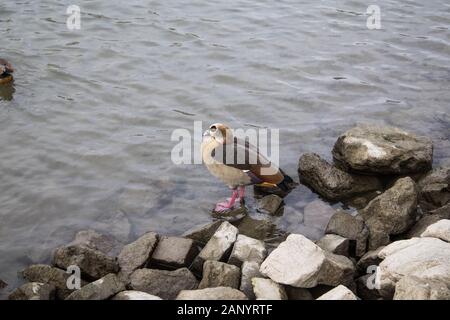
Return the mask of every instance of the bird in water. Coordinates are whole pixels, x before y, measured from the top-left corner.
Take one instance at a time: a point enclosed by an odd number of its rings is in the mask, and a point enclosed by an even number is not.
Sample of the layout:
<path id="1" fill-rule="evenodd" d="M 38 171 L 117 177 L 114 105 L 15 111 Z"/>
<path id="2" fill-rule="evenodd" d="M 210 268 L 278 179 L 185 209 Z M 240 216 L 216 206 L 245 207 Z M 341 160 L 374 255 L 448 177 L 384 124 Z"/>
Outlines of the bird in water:
<path id="1" fill-rule="evenodd" d="M 260 153 L 258 149 L 247 141 L 234 136 L 232 130 L 227 126 L 220 123 L 213 124 L 204 132 L 201 147 L 203 161 L 210 173 L 218 178 L 232 189 L 232 193 L 231 197 L 228 201 L 216 203 L 214 211 L 219 212 L 224 212 L 233 209 L 237 200 L 244 204 L 245 190 L 245 186 L 251 185 L 255 185 L 272 188 L 277 187 L 284 191 L 290 191 L 294 183 L 292 179 Z"/>
<path id="2" fill-rule="evenodd" d="M 3 84 L 11 82 L 13 79 L 12 73 L 14 72 L 14 69 L 10 63 L 5 60 L 0 58 L 0 84 Z"/>

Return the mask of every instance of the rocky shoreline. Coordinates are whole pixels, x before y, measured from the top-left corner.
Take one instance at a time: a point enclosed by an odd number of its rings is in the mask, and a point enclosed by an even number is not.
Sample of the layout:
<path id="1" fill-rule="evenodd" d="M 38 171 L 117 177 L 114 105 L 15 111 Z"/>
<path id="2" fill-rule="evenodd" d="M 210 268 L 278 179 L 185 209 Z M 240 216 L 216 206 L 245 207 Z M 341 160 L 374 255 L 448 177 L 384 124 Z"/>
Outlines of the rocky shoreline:
<path id="1" fill-rule="evenodd" d="M 91 230 L 79 231 L 73 242 L 54 251 L 51 265 L 31 265 L 19 273 L 27 282 L 8 295 L 10 300 L 63 300 L 148 300 L 171 299 L 186 300 L 209 299 L 232 300 L 262 299 L 273 300 L 354 300 L 450 299 L 450 166 L 432 169 L 433 147 L 431 140 L 396 128 L 371 126 L 358 126 L 344 133 L 338 138 L 332 151 L 334 163 L 329 163 L 316 154 L 305 154 L 300 157 L 298 171 L 301 182 L 328 201 L 344 203 L 356 208 L 356 212 L 338 210 L 332 214 L 322 238 L 314 242 L 301 234 L 290 234 L 273 249 L 264 240 L 269 225 L 253 225 L 240 210 L 224 219 L 220 219 L 179 236 L 166 236 L 148 232 L 126 246 L 110 237 Z M 271 216 L 280 214 L 284 195 L 275 190 L 273 194 L 262 196 L 257 203 L 257 210 Z M 74 266 L 79 268 L 81 277 L 77 286 L 71 287 L 77 280 L 72 273 L 66 271 Z M 0 280 L 0 291 L 7 285 Z"/>

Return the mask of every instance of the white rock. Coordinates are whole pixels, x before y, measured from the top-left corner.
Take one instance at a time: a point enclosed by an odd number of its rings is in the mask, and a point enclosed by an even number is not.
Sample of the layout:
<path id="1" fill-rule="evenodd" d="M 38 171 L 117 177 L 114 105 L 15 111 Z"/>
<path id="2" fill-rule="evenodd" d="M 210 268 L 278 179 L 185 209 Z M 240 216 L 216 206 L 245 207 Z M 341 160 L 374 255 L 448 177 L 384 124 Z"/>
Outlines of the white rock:
<path id="1" fill-rule="evenodd" d="M 342 285 L 339 285 L 316 299 L 319 300 L 358 300 L 358 297 L 351 291 L 346 287 Z"/>
<path id="2" fill-rule="evenodd" d="M 228 287 L 217 287 L 213 288 L 209 288 L 194 290 L 182 290 L 177 296 L 176 300 L 247 300 L 245 294 L 238 290 Z"/>
<path id="3" fill-rule="evenodd" d="M 431 280 L 425 280 L 412 276 L 406 276 L 396 283 L 395 291 L 394 300 L 450 300 L 450 288 L 445 284 L 439 281 Z"/>
<path id="4" fill-rule="evenodd" d="M 316 242 L 316 244 L 324 250 L 336 254 L 348 256 L 349 252 L 349 239 L 333 234 L 328 234 L 326 235 Z"/>
<path id="5" fill-rule="evenodd" d="M 238 235 L 229 259 L 228 263 L 240 267 L 244 261 L 252 261 L 261 264 L 267 255 L 267 251 L 264 244 L 263 240 L 259 240 L 243 235 Z"/>
<path id="6" fill-rule="evenodd" d="M 262 277 L 262 276 L 259 270 L 260 266 L 258 263 L 250 261 L 244 261 L 241 267 L 241 272 L 240 291 L 244 292 L 246 296 L 250 299 L 255 299 L 255 295 L 253 291 L 252 278 L 258 277 Z"/>
<path id="7" fill-rule="evenodd" d="M 443 219 L 427 227 L 425 231 L 421 234 L 421 237 L 431 237 L 438 238 L 447 242 L 450 242 L 450 220 L 446 219 Z"/>
<path id="8" fill-rule="evenodd" d="M 282 286 L 270 279 L 260 278 L 253 278 L 252 280 L 253 290 L 257 300 L 287 300 L 287 295 L 284 288 Z"/>
<path id="9" fill-rule="evenodd" d="M 113 297 L 112 300 L 163 300 L 159 297 L 154 295 L 149 294 L 145 292 L 133 290 L 128 290 L 120 292 Z"/>

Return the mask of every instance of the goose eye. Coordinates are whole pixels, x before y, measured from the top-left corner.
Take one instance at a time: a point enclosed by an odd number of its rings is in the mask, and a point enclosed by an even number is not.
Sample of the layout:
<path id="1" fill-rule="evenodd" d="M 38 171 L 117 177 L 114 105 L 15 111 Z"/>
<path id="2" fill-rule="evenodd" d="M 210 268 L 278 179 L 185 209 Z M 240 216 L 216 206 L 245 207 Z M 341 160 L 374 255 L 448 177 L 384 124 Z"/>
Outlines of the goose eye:
<path id="1" fill-rule="evenodd" d="M 215 126 L 211 126 L 210 129 L 211 132 L 215 132 L 217 129 L 217 127 Z"/>

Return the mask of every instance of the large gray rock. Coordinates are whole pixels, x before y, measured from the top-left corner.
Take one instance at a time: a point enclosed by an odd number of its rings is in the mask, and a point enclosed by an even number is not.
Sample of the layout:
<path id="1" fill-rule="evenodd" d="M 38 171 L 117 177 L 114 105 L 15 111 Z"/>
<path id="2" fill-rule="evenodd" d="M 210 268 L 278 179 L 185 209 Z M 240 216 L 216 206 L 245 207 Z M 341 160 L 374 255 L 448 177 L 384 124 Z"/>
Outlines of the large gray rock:
<path id="1" fill-rule="evenodd" d="M 186 267 L 190 265 L 198 252 L 197 246 L 194 244 L 194 240 L 186 238 L 176 237 L 162 237 L 159 241 L 157 246 L 151 257 L 151 262 L 155 264 L 160 265 L 165 267 L 174 268 Z"/>
<path id="2" fill-rule="evenodd" d="M 417 214 L 417 205 L 418 191 L 415 182 L 409 177 L 398 179 L 392 187 L 379 196 L 374 199 L 363 209 L 359 211 L 369 229 L 369 249 L 372 250 L 389 243 L 390 241 L 390 235 L 398 235 L 408 230 L 415 222 Z"/>
<path id="3" fill-rule="evenodd" d="M 270 194 L 272 195 L 267 195 L 257 201 L 257 210 L 260 212 L 267 214 L 273 215 L 277 215 L 278 210 L 282 204 L 283 200 L 282 198 L 274 194 Z"/>
<path id="4" fill-rule="evenodd" d="M 364 173 L 383 174 L 407 174 L 421 172 L 425 172 L 431 169 L 433 154 L 433 146 L 432 142 L 429 138 L 415 135 L 397 128 L 369 125 L 355 127 L 342 134 L 337 140 L 332 151 L 335 161 L 339 166 L 347 171 L 352 171 Z"/>
<path id="5" fill-rule="evenodd" d="M 27 266 L 21 273 L 24 278 L 30 282 L 36 282 L 50 284 L 55 286 L 56 290 L 56 297 L 62 300 L 66 298 L 74 290 L 68 289 L 67 283 L 68 279 L 71 275 L 70 273 L 66 273 L 66 271 L 48 265 L 40 264 Z M 83 286 L 87 284 L 85 281 L 80 279 L 80 285 Z"/>
<path id="6" fill-rule="evenodd" d="M 255 219 L 249 216 L 247 216 L 242 219 L 237 226 L 240 234 L 245 235 L 249 237 L 261 240 L 264 240 L 273 233 L 276 228 L 275 224 L 268 220 Z"/>
<path id="7" fill-rule="evenodd" d="M 430 172 L 421 179 L 418 184 L 420 192 L 419 203 L 423 211 L 428 211 L 433 210 L 441 207 L 447 204 L 450 204 L 450 166 L 448 167 L 444 167 L 438 168 Z"/>
<path id="8" fill-rule="evenodd" d="M 414 238 L 407 240 L 403 240 L 394 242 L 382 249 L 379 253 L 379 258 L 385 259 L 379 264 L 380 292 L 384 298 L 391 298 L 394 293 L 396 283 L 401 280 L 404 276 L 415 276 L 424 280 L 436 280 L 448 286 L 450 285 L 450 244 L 439 239 L 438 238 Z"/>
<path id="9" fill-rule="evenodd" d="M 137 269 L 130 277 L 130 285 L 131 289 L 148 293 L 162 298 L 166 300 L 171 300 L 175 298 L 181 290 L 190 290 L 198 288 L 198 282 L 192 273 L 186 268 L 181 268 L 174 271 L 159 270 L 153 269 Z"/>
<path id="10" fill-rule="evenodd" d="M 128 290 L 120 292 L 113 297 L 112 300 L 162 300 L 161 298 L 147 293 L 145 292 L 133 290 Z"/>
<path id="11" fill-rule="evenodd" d="M 222 262 L 207 260 L 203 265 L 203 277 L 198 287 L 199 289 L 215 287 L 226 287 L 239 288 L 240 276 L 240 269 L 234 265 L 227 264 Z"/>
<path id="12" fill-rule="evenodd" d="M 346 238 L 333 234 L 326 234 L 326 235 L 316 242 L 316 244 L 324 250 L 335 254 L 347 256 L 349 255 L 349 240 Z"/>
<path id="13" fill-rule="evenodd" d="M 204 224 L 199 226 L 197 226 L 183 233 L 182 237 L 188 238 L 198 242 L 204 245 L 208 242 L 219 227 L 221 225 L 222 221 L 218 220 L 211 223 Z"/>
<path id="14" fill-rule="evenodd" d="M 253 261 L 259 264 L 261 264 L 267 255 L 267 251 L 263 241 L 248 237 L 244 235 L 238 235 L 229 258 L 228 263 L 240 267 L 244 261 Z"/>
<path id="15" fill-rule="evenodd" d="M 195 259 L 193 263 L 193 267 L 196 271 L 200 271 L 203 269 L 203 265 L 204 261 L 209 260 L 218 261 L 223 260 L 230 251 L 237 237 L 238 231 L 236 227 L 225 221 L 220 226 L 208 242 Z"/>
<path id="16" fill-rule="evenodd" d="M 55 295 L 55 288 L 53 285 L 36 282 L 30 282 L 32 283 L 27 283 L 21 286 L 15 290 L 9 295 L 8 299 L 11 300 L 53 300 Z"/>
<path id="17" fill-rule="evenodd" d="M 262 278 L 258 278 L 256 277 L 252 279 L 253 290 L 257 300 L 287 300 L 287 295 L 283 286 L 282 286 L 270 279 Z"/>
<path id="18" fill-rule="evenodd" d="M 358 297 L 350 290 L 346 287 L 342 285 L 339 285 L 316 299 L 319 300 L 358 300 Z"/>
<path id="19" fill-rule="evenodd" d="M 53 264 L 58 267 L 67 270 L 68 267 L 74 265 L 79 267 L 83 275 L 91 279 L 98 279 L 110 273 L 117 273 L 119 270 L 119 266 L 115 258 L 113 258 L 97 250 L 78 245 L 67 246 L 56 249 L 53 258 Z"/>
<path id="20" fill-rule="evenodd" d="M 256 298 L 254 293 L 253 290 L 253 286 L 251 280 L 256 277 L 262 277 L 262 276 L 259 270 L 260 266 L 258 263 L 250 261 L 244 261 L 241 267 L 241 272 L 240 291 L 242 291 L 249 299 L 253 300 Z"/>
<path id="21" fill-rule="evenodd" d="M 439 281 L 433 280 L 425 280 L 417 277 L 411 276 L 405 276 L 399 280 L 396 284 L 395 289 L 394 300 L 450 300 L 450 288 L 445 284 Z"/>
<path id="22" fill-rule="evenodd" d="M 109 274 L 95 281 L 84 286 L 80 289 L 75 291 L 68 296 L 65 300 L 105 300 L 121 291 L 125 290 L 125 286 L 123 282 L 114 274 Z"/>
<path id="23" fill-rule="evenodd" d="M 118 257 L 118 262 L 120 266 L 122 276 L 127 277 L 136 270 L 144 266 L 148 261 L 151 255 L 157 244 L 158 240 L 158 235 L 152 232 L 148 232 L 139 238 L 135 241 L 125 246 L 120 253 Z"/>
<path id="24" fill-rule="evenodd" d="M 214 288 L 208 288 L 196 290 L 184 290 L 179 293 L 176 300 L 248 300 L 244 293 L 236 289 L 231 288 L 227 287 L 216 287 Z"/>
<path id="25" fill-rule="evenodd" d="M 318 283 L 333 286 L 337 286 L 341 284 L 348 286 L 352 284 L 356 268 L 352 261 L 348 258 L 344 256 L 340 255 L 336 255 L 326 251 L 324 251 L 325 257 L 326 258 L 322 266 L 320 272 L 318 276 Z"/>
<path id="26" fill-rule="evenodd" d="M 375 177 L 352 174 L 341 170 L 330 164 L 326 161 L 320 158 L 320 156 L 316 154 L 304 154 L 299 161 L 298 171 L 302 182 L 324 197 L 330 200 L 339 200 L 346 199 L 360 194 L 382 189 L 382 185 L 379 179 Z"/>
<path id="27" fill-rule="evenodd" d="M 427 227 L 427 228 L 421 235 L 421 237 L 431 237 L 438 238 L 447 242 L 450 242 L 450 220 L 446 219 L 443 219 Z"/>
<path id="28" fill-rule="evenodd" d="M 369 232 L 364 222 L 363 218 L 359 215 L 351 215 L 351 214 L 341 210 L 338 210 L 330 219 L 326 228 L 325 233 L 328 234 L 335 234 L 347 239 L 354 243 L 355 250 L 354 254 L 358 257 L 361 257 L 366 251 L 366 245 Z"/>
<path id="29" fill-rule="evenodd" d="M 88 248 L 100 251 L 108 255 L 112 256 L 116 256 L 120 251 L 123 245 L 117 240 L 113 237 L 108 235 L 101 234 L 94 230 L 89 229 L 77 232 L 73 241 L 68 245 L 77 245 L 84 246 Z"/>

